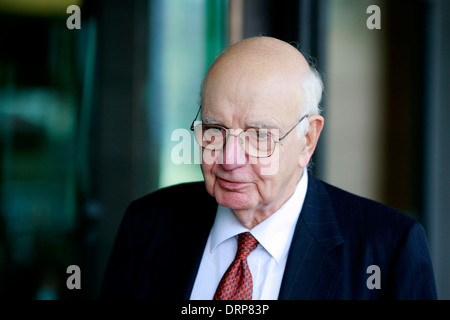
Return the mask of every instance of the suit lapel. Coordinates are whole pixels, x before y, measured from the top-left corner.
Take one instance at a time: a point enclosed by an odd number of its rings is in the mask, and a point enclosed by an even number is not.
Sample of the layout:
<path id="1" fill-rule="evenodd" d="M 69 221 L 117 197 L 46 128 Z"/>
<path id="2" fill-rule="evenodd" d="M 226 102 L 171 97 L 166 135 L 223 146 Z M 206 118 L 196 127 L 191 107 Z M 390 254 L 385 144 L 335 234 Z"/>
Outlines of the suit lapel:
<path id="1" fill-rule="evenodd" d="M 332 207 L 331 201 L 327 192 L 319 180 L 309 173 L 308 180 L 308 189 L 300 216 L 294 233 L 280 290 L 279 300 L 325 299 L 332 299 L 341 280 L 341 269 L 335 259 L 332 251 L 344 241 Z"/>

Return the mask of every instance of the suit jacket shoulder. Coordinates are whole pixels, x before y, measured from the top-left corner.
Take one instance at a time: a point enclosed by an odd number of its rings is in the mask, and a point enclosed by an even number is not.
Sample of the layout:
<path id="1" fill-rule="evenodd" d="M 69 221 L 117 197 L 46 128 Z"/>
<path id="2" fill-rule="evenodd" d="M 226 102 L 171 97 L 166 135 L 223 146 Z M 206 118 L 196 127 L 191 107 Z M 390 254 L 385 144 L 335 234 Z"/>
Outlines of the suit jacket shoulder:
<path id="1" fill-rule="evenodd" d="M 206 191 L 204 182 L 192 182 L 190 183 L 184 183 L 162 188 L 131 202 L 126 212 L 125 216 L 137 221 L 137 228 L 142 227 L 147 228 L 149 223 L 158 225 L 158 229 L 163 229 L 164 225 L 168 223 L 172 223 L 176 220 L 184 219 L 192 221 L 202 220 L 205 213 L 203 209 L 207 206 L 210 207 L 215 205 L 215 201 Z M 184 215 L 179 213 L 184 211 Z"/>
<path id="2" fill-rule="evenodd" d="M 188 293 L 186 290 L 195 279 L 196 271 L 206 240 L 215 217 L 217 206 L 214 198 L 207 193 L 203 181 L 194 183 L 185 183 L 161 189 L 132 202 L 126 211 L 118 231 L 104 276 L 101 292 L 101 298 L 112 299 L 165 299 L 172 298 L 185 299 Z"/>
<path id="3" fill-rule="evenodd" d="M 405 232 L 418 222 L 411 217 L 398 210 L 381 203 L 354 194 L 343 190 L 321 181 L 327 192 L 333 205 L 336 217 L 343 233 L 354 232 L 367 236 L 373 234 L 375 236 L 383 237 L 388 233 L 393 233 L 398 235 Z"/>
<path id="4" fill-rule="evenodd" d="M 436 299 L 436 291 L 431 261 L 425 232 L 421 224 L 405 214 L 397 210 L 380 203 L 353 194 L 330 185 L 310 175 L 311 179 L 308 192 L 313 191 L 305 201 L 305 205 L 314 209 L 305 208 L 302 213 L 304 220 L 303 222 L 314 235 L 315 239 L 320 239 L 321 247 L 326 239 L 330 243 L 330 236 L 334 241 L 334 245 L 328 249 L 328 255 L 336 267 L 336 273 L 343 283 L 336 285 L 334 299 Z M 321 230 L 333 230 L 327 235 L 316 230 L 318 225 L 322 225 Z M 380 272 L 376 277 L 370 278 L 375 269 Z M 311 217 L 319 213 L 323 218 Z M 330 292 L 329 298 L 334 297 Z"/>

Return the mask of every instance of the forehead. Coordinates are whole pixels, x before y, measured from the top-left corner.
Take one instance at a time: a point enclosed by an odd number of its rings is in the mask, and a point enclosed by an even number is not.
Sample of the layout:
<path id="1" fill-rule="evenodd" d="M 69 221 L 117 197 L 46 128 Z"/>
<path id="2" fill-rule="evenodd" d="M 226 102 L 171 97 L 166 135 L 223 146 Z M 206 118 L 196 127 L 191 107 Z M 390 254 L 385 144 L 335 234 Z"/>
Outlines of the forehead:
<path id="1" fill-rule="evenodd" d="M 281 112 L 275 112 L 276 108 L 270 108 L 267 110 L 262 106 L 249 107 L 245 105 L 222 105 L 217 104 L 213 105 L 208 105 L 204 107 L 202 105 L 202 121 L 207 124 L 217 124 L 229 127 L 248 127 L 275 128 L 279 128 L 283 123 L 283 118 Z"/>
<path id="2" fill-rule="evenodd" d="M 229 126 L 238 124 L 250 126 L 254 124 L 261 124 L 267 127 L 278 127 L 291 122 L 290 119 L 299 117 L 301 105 L 301 99 L 300 90 L 292 86 L 283 85 L 283 81 L 276 77 L 272 77 L 265 79 L 230 79 L 224 82 L 217 81 L 210 83 L 206 86 L 202 96 L 202 117 L 203 121 L 217 122 Z"/>
<path id="3" fill-rule="evenodd" d="M 216 119 L 226 119 L 232 117 L 253 121 L 274 121 L 278 123 L 285 123 L 290 118 L 299 116 L 302 100 L 302 73 L 287 67 L 273 65 L 265 61 L 261 63 L 246 60 L 242 61 L 228 59 L 214 66 L 207 75 L 204 81 L 202 89 L 202 116 L 207 116 Z"/>

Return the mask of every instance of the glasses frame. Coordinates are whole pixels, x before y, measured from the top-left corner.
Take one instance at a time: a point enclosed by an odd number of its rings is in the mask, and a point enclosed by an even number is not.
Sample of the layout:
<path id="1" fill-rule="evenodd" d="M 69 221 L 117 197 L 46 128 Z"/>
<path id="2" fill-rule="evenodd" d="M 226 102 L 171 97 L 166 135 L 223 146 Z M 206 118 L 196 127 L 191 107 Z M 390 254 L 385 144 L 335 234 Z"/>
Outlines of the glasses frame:
<path id="1" fill-rule="evenodd" d="M 305 118 L 309 117 L 308 113 L 307 115 L 302 116 L 298 122 L 289 130 L 288 130 L 286 134 L 277 140 L 272 136 L 271 137 L 275 144 L 279 143 L 287 137 Z M 239 135 L 246 131 L 244 130 L 237 135 L 229 133 L 229 129 L 221 126 L 217 126 L 225 130 L 226 133 L 225 138 L 222 149 L 215 149 L 218 150 L 222 150 L 226 145 L 228 141 L 229 136 L 234 136 L 239 137 Z M 190 127 L 191 131 L 195 132 L 195 123 L 201 110 L 201 105 Z M 274 153 L 275 149 L 274 147 L 272 151 L 269 155 L 261 157 L 255 156 L 251 156 L 253 157 L 260 158 L 264 158 L 269 157 Z M 239 141 L 241 145 L 242 146 L 243 146 L 241 140 L 242 140 L 240 137 Z M 250 156 L 247 151 L 243 148 L 246 153 Z M 201 145 L 199 145 L 203 148 L 206 148 Z"/>

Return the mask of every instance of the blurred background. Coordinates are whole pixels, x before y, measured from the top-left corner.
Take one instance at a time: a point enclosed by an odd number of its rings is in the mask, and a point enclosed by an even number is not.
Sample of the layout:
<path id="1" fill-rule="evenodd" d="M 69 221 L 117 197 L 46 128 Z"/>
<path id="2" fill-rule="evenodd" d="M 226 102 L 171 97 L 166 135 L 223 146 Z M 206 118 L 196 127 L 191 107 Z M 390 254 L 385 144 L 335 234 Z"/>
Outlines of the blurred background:
<path id="1" fill-rule="evenodd" d="M 322 104 L 326 123 L 311 169 L 319 178 L 352 192 L 388 204 L 419 220 L 426 229 L 434 266 L 439 297 L 450 300 L 450 87 L 450 0 L 406 0 L 388 1 L 366 0 L 107 0 L 0 0 L 0 298 L 5 299 L 97 299 L 103 273 L 120 221 L 129 202 L 161 187 L 186 181 L 202 180 L 199 164 L 173 164 L 170 153 L 181 140 L 171 134 L 178 128 L 188 129 L 198 109 L 201 80 L 210 64 L 228 45 L 247 37 L 262 35 L 277 37 L 298 47 L 322 73 L 326 87 Z M 81 290 L 69 290 L 66 286 L 68 265 L 78 265 L 81 270 Z M 369 29 L 366 22 L 373 14 L 366 11 L 371 4 L 381 9 L 381 29 Z M 70 4 L 81 8 L 80 29 L 69 29 L 66 23 L 73 12 L 65 12 Z"/>

